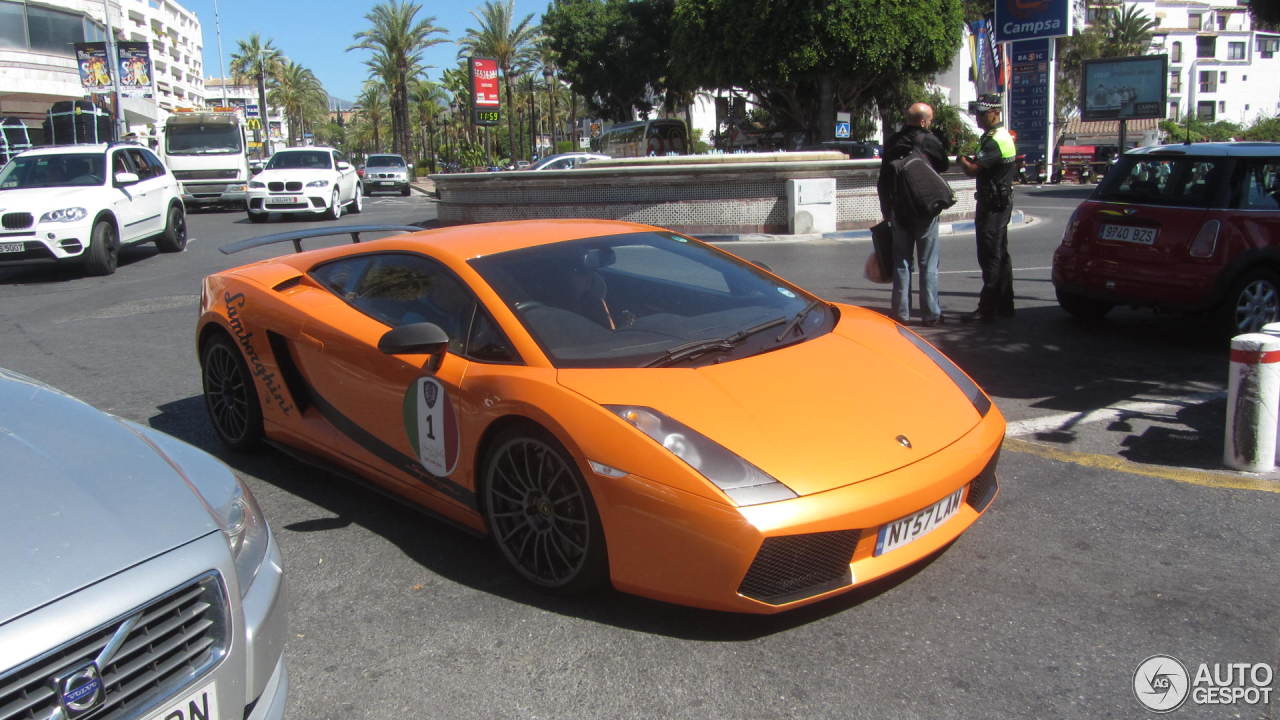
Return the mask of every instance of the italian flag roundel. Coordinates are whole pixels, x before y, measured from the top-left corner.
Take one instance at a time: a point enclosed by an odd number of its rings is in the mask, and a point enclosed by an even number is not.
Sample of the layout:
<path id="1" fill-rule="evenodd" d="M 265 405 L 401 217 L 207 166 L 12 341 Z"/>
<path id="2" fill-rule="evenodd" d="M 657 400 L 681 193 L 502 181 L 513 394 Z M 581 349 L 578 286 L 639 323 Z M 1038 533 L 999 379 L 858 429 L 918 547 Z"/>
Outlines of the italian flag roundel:
<path id="1" fill-rule="evenodd" d="M 409 387 L 405 395 L 403 407 L 405 428 L 410 442 L 423 466 L 432 474 L 443 477 L 449 475 L 455 468 L 459 452 L 459 434 L 456 413 L 442 383 L 431 377 L 422 377 Z"/>

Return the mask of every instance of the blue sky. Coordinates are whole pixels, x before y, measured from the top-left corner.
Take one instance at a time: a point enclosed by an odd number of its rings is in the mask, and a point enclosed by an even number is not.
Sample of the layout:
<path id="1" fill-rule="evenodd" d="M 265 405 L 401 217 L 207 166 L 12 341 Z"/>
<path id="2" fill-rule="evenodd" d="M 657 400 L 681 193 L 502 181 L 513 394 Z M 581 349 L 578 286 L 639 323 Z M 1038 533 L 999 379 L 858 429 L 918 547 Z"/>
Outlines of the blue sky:
<path id="1" fill-rule="evenodd" d="M 279 2 L 275 0 L 218 0 L 222 35 L 223 65 L 227 67 L 239 41 L 254 31 L 271 40 L 290 59 L 311 69 L 331 95 L 350 101 L 355 98 L 368 73 L 364 62 L 366 51 L 345 51 L 353 42 L 353 34 L 369 26 L 364 16 L 375 3 L 371 0 L 304 0 L 300 2 Z M 463 2 L 437 2 L 418 0 L 422 6 L 419 17 L 435 17 L 434 25 L 446 29 L 448 42 L 433 47 L 425 53 L 426 64 L 436 66 L 427 72 L 430 78 L 439 79 L 442 69 L 456 65 L 458 48 L 453 41 L 464 35 L 467 28 L 477 26 L 476 20 L 470 13 L 483 5 L 483 0 L 467 0 Z M 206 76 L 221 75 L 213 0 L 177 0 L 199 16 L 204 38 L 204 67 Z M 515 0 L 517 18 L 533 13 L 535 25 L 549 3 L 545 0 Z"/>

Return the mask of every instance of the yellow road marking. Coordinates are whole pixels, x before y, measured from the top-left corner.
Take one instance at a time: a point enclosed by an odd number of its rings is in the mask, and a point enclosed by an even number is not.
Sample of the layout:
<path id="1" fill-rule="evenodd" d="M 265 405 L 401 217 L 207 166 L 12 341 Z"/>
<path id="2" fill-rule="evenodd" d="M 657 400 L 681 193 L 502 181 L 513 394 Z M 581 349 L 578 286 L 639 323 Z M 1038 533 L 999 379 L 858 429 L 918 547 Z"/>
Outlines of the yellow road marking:
<path id="1" fill-rule="evenodd" d="M 1003 445 L 1004 450 L 1085 466 L 1171 480 L 1181 483 L 1214 488 L 1246 490 L 1274 493 L 1280 493 L 1280 482 L 1253 477 L 1184 468 L 1162 467 L 1137 463 L 1119 457 L 1065 450 L 1014 438 L 1006 438 Z"/>

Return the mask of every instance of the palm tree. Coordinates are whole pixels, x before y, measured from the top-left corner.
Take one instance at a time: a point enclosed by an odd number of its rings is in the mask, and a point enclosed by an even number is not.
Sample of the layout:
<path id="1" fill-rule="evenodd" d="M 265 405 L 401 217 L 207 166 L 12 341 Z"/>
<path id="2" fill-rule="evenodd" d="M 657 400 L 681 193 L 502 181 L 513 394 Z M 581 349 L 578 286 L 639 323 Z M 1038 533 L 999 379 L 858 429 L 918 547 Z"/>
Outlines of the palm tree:
<path id="1" fill-rule="evenodd" d="M 365 17 L 373 27 L 354 34 L 353 39 L 358 41 L 346 50 L 363 49 L 372 51 L 372 57 L 364 63 L 387 84 L 391 112 L 394 153 L 410 154 L 410 137 L 408 108 L 409 100 L 408 81 L 424 72 L 426 67 L 422 62 L 423 51 L 448 39 L 432 36 L 445 34 L 445 30 L 434 25 L 435 17 L 415 19 L 422 6 L 410 0 L 391 0 L 375 5 Z"/>
<path id="2" fill-rule="evenodd" d="M 328 97 L 319 81 L 311 70 L 295 62 L 285 61 L 279 69 L 273 87 L 268 96 L 272 103 L 281 108 L 288 122 L 290 144 L 294 144 L 295 137 L 301 137 L 305 126 L 327 111 Z"/>
<path id="3" fill-rule="evenodd" d="M 380 129 L 388 112 L 388 96 L 385 86 L 372 80 L 366 80 L 359 95 L 356 100 L 356 105 L 362 109 L 362 118 L 369 124 L 372 144 L 367 149 L 375 153 L 382 149 Z"/>
<path id="4" fill-rule="evenodd" d="M 429 81 L 420 81 L 413 85 L 411 91 L 411 99 L 414 112 L 413 115 L 419 126 L 423 131 L 421 142 L 422 154 L 429 159 L 431 173 L 436 172 L 436 158 L 435 137 L 437 118 L 443 113 L 448 102 L 447 95 L 441 86 Z"/>
<path id="5" fill-rule="evenodd" d="M 538 26 L 532 25 L 533 13 L 516 22 L 515 17 L 514 0 L 487 0 L 478 15 L 475 10 L 470 13 L 478 21 L 479 29 L 468 28 L 464 37 L 458 43 L 461 49 L 459 56 L 470 55 L 495 59 L 504 78 L 507 107 L 508 140 L 513 159 L 515 152 L 515 138 L 512 114 L 515 107 L 512 96 L 512 85 L 511 74 L 514 67 L 524 63 L 540 33 Z"/>
<path id="6" fill-rule="evenodd" d="M 1114 10 L 1106 15 L 1103 24 L 1105 38 L 1103 52 L 1103 57 L 1121 57 L 1141 54 L 1148 48 L 1153 32 L 1156 27 L 1155 22 L 1136 6 L 1129 5 L 1120 10 Z"/>
<path id="7" fill-rule="evenodd" d="M 238 40 L 238 52 L 232 54 L 230 70 L 235 78 L 251 78 L 256 81 L 258 88 L 260 116 L 263 129 L 262 141 L 260 149 L 260 157 L 266 157 L 267 153 L 269 121 L 266 92 L 266 80 L 275 75 L 283 61 L 284 57 L 280 50 L 274 46 L 270 38 L 263 42 L 258 33 L 251 33 L 247 40 Z"/>

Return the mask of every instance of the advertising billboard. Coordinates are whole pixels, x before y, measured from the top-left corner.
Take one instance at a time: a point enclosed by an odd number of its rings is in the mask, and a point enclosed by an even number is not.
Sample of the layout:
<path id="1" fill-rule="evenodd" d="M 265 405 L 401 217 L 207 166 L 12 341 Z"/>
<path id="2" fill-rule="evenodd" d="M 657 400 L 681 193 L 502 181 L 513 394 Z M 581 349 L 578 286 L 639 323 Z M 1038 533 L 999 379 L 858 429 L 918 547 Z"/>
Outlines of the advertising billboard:
<path id="1" fill-rule="evenodd" d="M 75 43 L 75 50 L 77 65 L 83 87 L 90 93 L 103 93 L 112 90 L 112 83 L 106 46 L 105 42 L 88 42 L 86 43 Z"/>
<path id="2" fill-rule="evenodd" d="M 1018 149 L 1028 163 L 1035 163 L 1046 159 L 1048 139 L 1047 133 L 1050 107 L 1049 88 L 1049 39 L 1013 42 L 1011 53 L 1012 71 L 1008 127 L 1016 134 Z"/>
<path id="3" fill-rule="evenodd" d="M 151 61 L 149 55 L 149 44 L 145 42 L 117 42 L 117 48 L 120 85 L 122 91 L 135 91 L 150 92 L 152 85 Z"/>
<path id="4" fill-rule="evenodd" d="M 497 125 L 500 119 L 500 102 L 498 72 L 498 65 L 496 59 L 472 57 L 468 61 L 470 72 L 472 95 L 473 116 L 475 125 Z"/>
<path id="5" fill-rule="evenodd" d="M 1082 65 L 1080 114 L 1083 121 L 1166 118 L 1167 99 L 1168 55 L 1146 55 L 1132 57 L 1085 60 Z"/>
<path id="6" fill-rule="evenodd" d="M 995 7 L 995 40 L 1001 43 L 1015 41 L 1071 35 L 1071 3 L 1067 0 L 996 0 Z"/>

